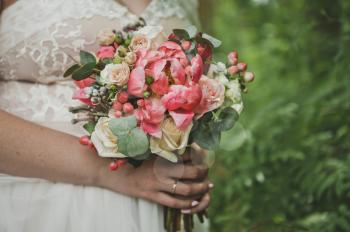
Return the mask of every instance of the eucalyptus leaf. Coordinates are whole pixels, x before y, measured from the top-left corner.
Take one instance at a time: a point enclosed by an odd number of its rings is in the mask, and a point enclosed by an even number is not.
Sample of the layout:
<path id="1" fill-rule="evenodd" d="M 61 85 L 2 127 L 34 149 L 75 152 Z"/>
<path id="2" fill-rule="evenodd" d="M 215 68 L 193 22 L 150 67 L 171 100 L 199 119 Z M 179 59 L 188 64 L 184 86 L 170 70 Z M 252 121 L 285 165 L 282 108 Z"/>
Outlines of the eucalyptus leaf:
<path id="1" fill-rule="evenodd" d="M 239 118 L 239 114 L 233 108 L 229 107 L 227 108 L 226 108 L 220 113 L 218 122 L 216 122 L 216 128 L 221 131 L 227 131 L 233 128 L 236 122 Z"/>
<path id="2" fill-rule="evenodd" d="M 130 116 L 126 117 L 116 118 L 111 119 L 109 123 L 109 127 L 113 133 L 114 134 L 119 137 L 120 136 L 124 136 L 130 133 L 132 129 L 136 128 L 137 126 L 137 121 L 135 116 Z"/>
<path id="3" fill-rule="evenodd" d="M 96 66 L 96 59 L 94 55 L 88 52 L 81 50 L 80 53 L 80 61 L 82 65 L 88 64 L 90 63 L 94 63 Z"/>
<path id="4" fill-rule="evenodd" d="M 206 39 L 211 42 L 211 44 L 215 47 L 213 48 L 217 48 L 221 46 L 222 42 L 219 40 L 207 34 L 203 34 L 202 36 L 205 40 Z"/>
<path id="5" fill-rule="evenodd" d="M 139 128 L 134 128 L 130 133 L 128 136 L 129 136 L 129 140 L 127 144 L 127 155 L 131 157 L 143 155 L 145 153 L 146 153 L 149 147 L 149 141 L 147 135 Z"/>
<path id="6" fill-rule="evenodd" d="M 203 148 L 209 150 L 214 150 L 218 148 L 220 144 L 221 134 L 221 132 L 217 130 L 214 129 L 216 128 L 206 127 L 208 126 L 204 127 L 200 127 L 196 130 L 194 131 L 192 135 L 193 141 Z"/>
<path id="7" fill-rule="evenodd" d="M 173 32 L 175 35 L 181 39 L 185 39 L 186 40 L 190 39 L 190 35 L 189 34 L 186 30 L 182 29 L 174 29 Z"/>
<path id="8" fill-rule="evenodd" d="M 65 71 L 64 75 L 62 76 L 67 77 L 68 77 L 74 73 L 74 72 L 80 68 L 80 65 L 79 64 L 75 64 L 73 65 Z"/>
<path id="9" fill-rule="evenodd" d="M 93 74 L 93 71 L 96 65 L 95 63 L 89 63 L 82 66 L 78 69 L 73 72 L 72 77 L 73 79 L 78 81 L 81 80 L 88 78 L 89 76 Z"/>
<path id="10" fill-rule="evenodd" d="M 96 124 L 97 123 L 89 122 L 85 124 L 84 123 L 83 127 L 90 135 L 94 132 Z"/>
<path id="11" fill-rule="evenodd" d="M 186 27 L 186 30 L 190 38 L 194 38 L 196 35 L 198 31 L 196 27 L 193 25 L 189 25 L 191 26 Z"/>

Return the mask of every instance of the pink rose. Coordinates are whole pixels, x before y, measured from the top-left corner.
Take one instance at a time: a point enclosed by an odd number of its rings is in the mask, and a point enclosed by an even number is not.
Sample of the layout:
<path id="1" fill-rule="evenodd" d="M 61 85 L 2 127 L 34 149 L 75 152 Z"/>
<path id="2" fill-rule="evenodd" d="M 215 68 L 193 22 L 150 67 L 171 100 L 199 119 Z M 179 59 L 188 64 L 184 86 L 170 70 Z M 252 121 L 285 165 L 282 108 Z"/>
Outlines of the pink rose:
<path id="1" fill-rule="evenodd" d="M 161 128 L 161 124 L 163 121 L 165 116 L 165 112 L 166 110 L 161 101 L 157 98 L 151 97 L 153 98 L 145 99 L 139 108 L 135 110 L 135 115 L 139 122 L 140 122 L 140 126 L 143 130 L 144 132 L 153 136 L 159 138 L 162 136 Z"/>
<path id="2" fill-rule="evenodd" d="M 191 73 L 192 81 L 195 81 L 193 82 L 198 83 L 199 80 L 203 74 L 204 68 L 203 70 L 204 63 L 203 65 L 203 60 L 201 56 L 197 54 L 192 60 L 191 63 Z"/>
<path id="3" fill-rule="evenodd" d="M 193 84 L 190 86 L 176 85 L 172 85 L 168 94 L 167 94 L 162 97 L 162 101 L 165 107 L 170 111 L 182 110 L 191 111 L 200 103 L 202 97 L 202 93 L 200 88 L 197 84 Z"/>
<path id="4" fill-rule="evenodd" d="M 216 79 L 212 79 L 205 76 L 202 76 L 200 80 L 199 81 L 199 85 L 202 91 L 202 98 L 199 105 L 196 107 L 194 111 L 199 114 L 203 114 L 210 111 L 214 110 L 218 108 L 224 103 L 225 95 L 225 87 L 220 81 Z"/>
<path id="5" fill-rule="evenodd" d="M 113 58 L 115 54 L 115 48 L 112 46 L 101 46 L 96 55 L 99 59 Z"/>
<path id="6" fill-rule="evenodd" d="M 146 78 L 145 74 L 145 70 L 141 67 L 136 67 L 136 68 L 132 70 L 128 83 L 128 93 L 131 95 L 138 97 L 143 97 L 146 90 L 147 89 L 146 82 L 145 78 Z"/>

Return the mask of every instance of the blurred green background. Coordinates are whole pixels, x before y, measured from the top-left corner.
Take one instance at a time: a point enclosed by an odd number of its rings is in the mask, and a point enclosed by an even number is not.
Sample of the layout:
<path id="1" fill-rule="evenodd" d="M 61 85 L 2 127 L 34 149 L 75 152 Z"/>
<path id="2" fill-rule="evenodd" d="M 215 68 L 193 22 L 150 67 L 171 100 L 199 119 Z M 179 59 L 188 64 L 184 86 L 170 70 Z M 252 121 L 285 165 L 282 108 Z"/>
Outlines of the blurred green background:
<path id="1" fill-rule="evenodd" d="M 202 21 L 204 30 L 223 40 L 223 45 L 217 54 L 218 58 L 225 59 L 225 55 L 232 49 L 237 49 L 241 59 L 247 62 L 250 70 L 255 72 L 256 80 L 249 88 L 249 93 L 244 96 L 245 110 L 235 128 L 224 136 L 221 148 L 217 153 L 215 162 L 211 174 L 216 186 L 210 211 L 212 232 L 248 232 L 299 231 L 336 232 L 350 231 L 350 56 L 350 0 L 279 0 L 203 0 L 201 8 Z"/>

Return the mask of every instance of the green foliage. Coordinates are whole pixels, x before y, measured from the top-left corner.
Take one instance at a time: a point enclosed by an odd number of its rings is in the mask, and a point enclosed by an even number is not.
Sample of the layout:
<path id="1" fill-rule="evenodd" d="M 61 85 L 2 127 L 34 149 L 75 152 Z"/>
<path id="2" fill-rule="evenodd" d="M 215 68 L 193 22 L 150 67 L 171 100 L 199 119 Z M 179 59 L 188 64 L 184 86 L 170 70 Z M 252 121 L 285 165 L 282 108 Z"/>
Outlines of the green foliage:
<path id="1" fill-rule="evenodd" d="M 217 0 L 214 5 L 213 17 L 204 22 L 204 29 L 224 42 L 217 55 L 223 60 L 229 50 L 237 49 L 241 59 L 247 62 L 256 75 L 256 82 L 249 86 L 249 93 L 244 96 L 245 109 L 237 125 L 231 130 L 223 134 L 221 148 L 216 155 L 216 161 L 211 172 L 216 186 L 210 211 L 212 231 L 228 232 L 255 231 L 263 232 L 284 231 L 350 232 L 350 77 L 350 2 L 346 0 L 295 1 L 259 0 Z"/>
<path id="2" fill-rule="evenodd" d="M 130 117 L 125 117 L 110 119 L 109 126 L 113 134 L 117 135 L 118 141 L 118 152 L 119 152 L 127 156 L 132 157 L 143 156 L 148 150 L 149 145 L 149 141 L 147 136 L 141 129 L 137 127 L 137 121 L 135 116 L 128 116 Z"/>

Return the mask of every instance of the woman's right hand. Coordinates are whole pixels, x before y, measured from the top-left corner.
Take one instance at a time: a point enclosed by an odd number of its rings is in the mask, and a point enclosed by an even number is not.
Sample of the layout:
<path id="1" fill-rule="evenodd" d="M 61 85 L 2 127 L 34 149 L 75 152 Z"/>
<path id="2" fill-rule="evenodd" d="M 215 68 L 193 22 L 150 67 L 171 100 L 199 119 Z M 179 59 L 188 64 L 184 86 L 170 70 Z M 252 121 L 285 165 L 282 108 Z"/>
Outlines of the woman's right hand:
<path id="1" fill-rule="evenodd" d="M 141 166 L 135 168 L 128 164 L 122 167 L 115 172 L 111 172 L 104 170 L 100 180 L 102 187 L 127 195 L 148 200 L 173 208 L 183 209 L 183 213 L 196 213 L 202 211 L 208 207 L 210 200 L 209 190 L 212 185 L 207 179 L 208 169 L 207 164 L 193 164 L 193 162 L 177 163 L 172 163 L 162 158 L 156 156 L 151 159 L 143 162 Z M 177 182 L 175 193 L 173 193 L 173 185 Z"/>

